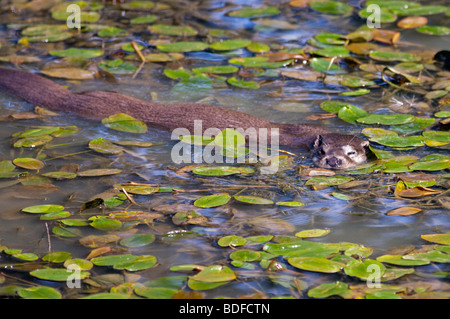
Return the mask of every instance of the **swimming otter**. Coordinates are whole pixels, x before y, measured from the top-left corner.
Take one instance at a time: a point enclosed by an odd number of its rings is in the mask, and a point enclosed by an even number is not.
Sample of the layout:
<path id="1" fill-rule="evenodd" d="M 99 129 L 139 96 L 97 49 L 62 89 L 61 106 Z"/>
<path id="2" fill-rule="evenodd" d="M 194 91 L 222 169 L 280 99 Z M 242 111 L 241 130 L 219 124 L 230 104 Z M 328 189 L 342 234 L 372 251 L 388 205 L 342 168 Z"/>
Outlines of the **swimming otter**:
<path id="1" fill-rule="evenodd" d="M 249 128 L 279 128 L 279 141 L 281 145 L 295 147 L 306 146 L 313 151 L 313 161 L 319 167 L 336 169 L 353 167 L 366 161 L 366 148 L 369 142 L 355 136 L 332 133 L 322 128 L 309 125 L 285 124 L 278 124 L 241 112 L 211 105 L 191 103 L 167 104 L 149 102 L 117 93 L 97 91 L 77 94 L 46 78 L 26 72 L 4 68 L 0 68 L 0 88 L 9 93 L 23 99 L 31 104 L 57 111 L 62 111 L 77 114 L 90 119 L 99 120 L 117 113 L 125 113 L 151 125 L 169 130 L 183 127 L 191 131 L 194 129 L 194 120 L 201 120 L 204 128 L 217 128 L 221 130 L 228 128 L 241 128 L 245 131 Z"/>

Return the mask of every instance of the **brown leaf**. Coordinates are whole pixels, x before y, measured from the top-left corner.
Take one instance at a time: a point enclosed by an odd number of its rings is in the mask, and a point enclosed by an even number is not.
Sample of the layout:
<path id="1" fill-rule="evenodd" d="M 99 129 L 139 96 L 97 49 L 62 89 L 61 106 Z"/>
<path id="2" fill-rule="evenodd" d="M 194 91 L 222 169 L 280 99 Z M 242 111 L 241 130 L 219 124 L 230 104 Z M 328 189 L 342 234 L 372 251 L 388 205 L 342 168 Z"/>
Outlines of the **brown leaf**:
<path id="1" fill-rule="evenodd" d="M 60 68 L 44 69 L 40 71 L 46 75 L 53 77 L 70 79 L 75 80 L 83 80 L 95 78 L 94 77 L 95 72 L 93 71 L 70 67 L 62 67 Z"/>
<path id="2" fill-rule="evenodd" d="M 395 216 L 406 216 L 415 214 L 421 212 L 422 210 L 418 208 L 413 207 L 409 207 L 405 206 L 406 207 L 402 207 L 395 209 L 394 209 L 386 213 L 386 215 Z"/>
<path id="3" fill-rule="evenodd" d="M 106 247 L 102 247 L 92 250 L 86 258 L 88 260 L 104 254 L 110 252 L 112 250 L 111 247 L 107 246 Z"/>
<path id="4" fill-rule="evenodd" d="M 333 113 L 326 113 L 322 114 L 313 114 L 309 116 L 306 117 L 305 120 L 313 120 L 313 121 L 325 119 L 333 118 L 337 117 L 337 114 Z"/>
<path id="5" fill-rule="evenodd" d="M 400 38 L 400 33 L 398 32 L 387 30 L 378 29 L 374 29 L 373 32 L 373 40 L 380 42 L 389 44 L 394 45 L 397 43 Z"/>
<path id="6" fill-rule="evenodd" d="M 289 5 L 294 7 L 303 8 L 308 7 L 309 3 L 315 0 L 293 0 L 289 2 Z"/>
<path id="7" fill-rule="evenodd" d="M 400 189 L 397 193 L 398 196 L 403 197 L 412 198 L 421 197 L 429 195 L 433 195 L 441 193 L 441 191 L 432 189 L 430 188 L 419 186 L 417 186 L 412 188 L 401 190 Z"/>
<path id="8" fill-rule="evenodd" d="M 397 26 L 403 29 L 410 29 L 419 27 L 427 24 L 428 20 L 426 17 L 420 16 L 411 16 L 404 18 L 399 21 L 398 20 Z"/>

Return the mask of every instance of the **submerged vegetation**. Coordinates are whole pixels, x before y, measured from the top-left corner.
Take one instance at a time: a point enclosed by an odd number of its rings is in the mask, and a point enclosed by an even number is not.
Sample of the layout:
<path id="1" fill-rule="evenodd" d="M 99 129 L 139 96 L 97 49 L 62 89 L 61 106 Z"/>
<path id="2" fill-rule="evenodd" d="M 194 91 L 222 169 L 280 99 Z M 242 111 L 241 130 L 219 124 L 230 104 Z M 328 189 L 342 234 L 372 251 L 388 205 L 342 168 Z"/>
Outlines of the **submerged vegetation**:
<path id="1" fill-rule="evenodd" d="M 449 298 L 450 235 L 448 231 L 450 147 L 450 72 L 434 59 L 436 50 L 401 39 L 405 34 L 448 39 L 450 9 L 444 5 L 404 1 L 369 0 L 359 9 L 341 1 L 291 0 L 278 5 L 247 6 L 238 2 L 222 6 L 197 3 L 187 7 L 183 1 L 71 2 L 34 0 L 29 2 L 11 1 L 1 9 L 0 65 L 38 71 L 74 89 L 102 81 L 120 91 L 120 85 L 150 88 L 145 98 L 163 100 L 165 90 L 174 101 L 197 100 L 222 103 L 237 108 L 233 99 L 227 100 L 223 95 L 244 94 L 247 112 L 257 111 L 258 101 L 252 102 L 254 91 L 275 102 L 274 110 L 290 116 L 312 111 L 308 103 L 317 106 L 316 112 L 298 119 L 315 121 L 318 126 L 344 122 L 352 133 L 360 132 L 370 141 L 371 159 L 368 163 L 345 172 L 313 168 L 298 150 L 285 149 L 275 158 L 260 158 L 257 164 L 236 163 L 177 165 L 170 163 L 170 140 L 123 112 L 104 119 L 101 123 L 81 122 L 36 106 L 33 113 L 2 105 L 1 124 L 6 127 L 0 148 L 0 186 L 6 206 L 0 213 L 0 263 L 0 296 L 28 298 L 204 298 L 223 297 L 272 298 Z M 242 138 L 236 150 L 225 143 L 226 131 L 212 140 L 193 135 L 180 137 L 185 144 L 202 145 L 213 143 L 223 146 L 223 155 L 247 154 Z M 349 228 L 357 234 L 361 220 L 375 228 L 377 240 L 370 245 L 350 241 Z M 407 229 L 410 242 L 386 247 L 378 239 L 399 225 Z M 68 4 L 81 6 L 81 28 L 68 29 Z M 375 29 L 367 27 L 370 3 L 381 7 L 381 27 Z M 8 239 L 6 226 L 18 230 Z M 277 171 L 268 169 L 276 161 Z M 351 225 L 339 230 L 339 223 Z"/>

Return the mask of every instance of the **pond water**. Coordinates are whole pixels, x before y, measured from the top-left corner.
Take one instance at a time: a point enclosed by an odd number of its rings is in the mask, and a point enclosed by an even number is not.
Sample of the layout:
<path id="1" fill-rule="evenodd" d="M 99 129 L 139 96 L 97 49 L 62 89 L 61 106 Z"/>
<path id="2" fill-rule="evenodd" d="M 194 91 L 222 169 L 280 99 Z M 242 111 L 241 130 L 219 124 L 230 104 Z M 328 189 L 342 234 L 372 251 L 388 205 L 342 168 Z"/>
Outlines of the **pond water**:
<path id="1" fill-rule="evenodd" d="M 356 261 L 373 260 L 382 255 L 396 255 L 432 251 L 435 244 L 420 237 L 425 234 L 443 234 L 449 231 L 449 169 L 410 172 L 430 176 L 439 182 L 428 187 L 435 193 L 413 197 L 393 195 L 402 172 L 336 172 L 361 183 L 348 188 L 343 185 L 326 187 L 305 185 L 307 178 L 299 174 L 298 166 L 314 166 L 306 150 L 282 148 L 294 154 L 286 169 L 276 174 L 238 174 L 226 176 L 204 176 L 181 170 L 187 164 L 174 164 L 170 155 L 175 142 L 170 139 L 170 133 L 151 127 L 143 134 L 120 132 L 107 128 L 101 123 L 70 114 L 61 113 L 57 116 L 23 119 L 3 119 L 0 123 L 0 161 L 11 161 L 17 158 L 38 158 L 46 165 L 40 171 L 16 167 L 13 172 L 23 172 L 21 176 L 0 179 L 0 297 L 26 296 L 23 288 L 47 286 L 57 289 L 63 298 L 77 298 L 119 290 L 110 287 L 127 287 L 130 297 L 158 297 L 175 295 L 185 297 L 308 297 L 308 291 L 320 285 L 339 281 L 358 286 L 347 297 L 364 296 L 365 279 L 344 271 L 344 265 L 353 257 Z M 101 17 L 95 24 L 116 26 L 129 30 L 126 36 L 101 37 L 91 30 L 62 41 L 25 43 L 22 33 L 26 27 L 65 22 L 51 17 L 50 10 L 60 1 L 53 1 L 39 10 L 20 1 L 0 1 L 0 58 L 15 55 L 39 57 L 39 61 L 17 65 L 2 61 L 0 66 L 34 72 L 59 65 L 94 70 L 99 63 L 120 58 L 137 67 L 140 62 L 119 47 L 132 41 L 144 45 L 143 54 L 158 52 L 156 44 L 181 40 L 210 42 L 238 38 L 269 45 L 272 53 L 283 49 L 312 51 L 318 48 L 309 44 L 312 38 L 323 31 L 345 35 L 356 30 L 366 22 L 356 14 L 364 5 L 362 1 L 343 1 L 354 8 L 353 15 L 334 15 L 280 1 L 251 1 L 251 7 L 276 6 L 281 13 L 261 18 L 232 17 L 229 13 L 250 5 L 249 1 L 201 1 L 186 7 L 183 1 L 160 2 L 148 11 L 136 11 L 108 3 L 98 11 Z M 146 100 L 171 103 L 190 101 L 208 103 L 245 112 L 280 123 L 297 123 L 319 125 L 337 132 L 360 135 L 364 125 L 346 122 L 337 116 L 314 120 L 309 116 L 325 114 L 320 104 L 330 100 L 350 103 L 370 113 L 387 114 L 404 113 L 432 118 L 437 111 L 448 111 L 449 95 L 433 99 L 424 98 L 431 85 L 409 90 L 397 90 L 375 75 L 368 95 L 344 96 L 339 93 L 359 89 L 334 82 L 306 81 L 287 76 L 282 78 L 276 71 L 303 70 L 299 60 L 283 68 L 257 70 L 259 75 L 244 77 L 252 72 L 241 67 L 241 75 L 245 80 L 259 82 L 259 89 L 239 88 L 220 80 L 203 82 L 173 80 L 164 75 L 164 70 L 228 64 L 231 58 L 257 55 L 244 47 L 230 51 L 205 50 L 185 53 L 181 60 L 170 62 L 147 62 L 137 73 L 115 74 L 116 82 L 89 79 L 81 81 L 55 77 L 51 78 L 75 92 L 99 90 L 114 91 Z M 46 267 L 63 268 L 63 264 L 41 260 L 48 252 L 69 252 L 72 258 L 86 259 L 116 255 L 155 256 L 158 264 L 138 271 L 119 270 L 98 265 L 89 270 L 90 277 L 82 280 L 82 288 L 69 289 L 64 280 L 46 280 L 29 273 Z M 313 252 L 304 256 L 338 260 L 343 267 L 340 271 L 328 273 L 313 269 L 307 270 L 291 265 L 295 262 L 282 254 L 240 264 L 229 257 L 233 251 L 247 250 L 270 253 L 267 244 L 297 242 L 297 232 L 313 229 L 330 230 L 326 235 L 303 240 L 316 243 L 341 244 L 338 250 L 327 254 Z M 385 282 L 397 287 L 384 297 L 417 297 L 448 298 L 448 246 L 442 245 L 441 259 L 421 266 L 399 266 L 383 263 L 388 269 L 408 269 L 409 273 Z M 449 74 L 434 66 L 430 60 L 437 51 L 450 48 L 450 36 L 436 36 L 396 27 L 395 23 L 386 23 L 383 28 L 402 33 L 396 46 L 399 51 L 420 54 L 426 69 L 423 73 L 437 81 L 448 80 Z M 36 148 L 14 147 L 13 134 L 38 126 L 77 126 L 78 132 L 57 138 Z M 148 291 L 149 282 L 170 276 L 195 276 L 204 267 L 226 266 L 237 276 L 231 280 L 221 279 L 218 287 L 189 282 L 186 277 L 180 277 L 180 283 L 170 285 L 162 282 L 152 284 L 165 289 L 164 294 Z M 132 194 L 116 207 L 102 205 L 80 211 L 84 204 L 98 197 L 108 199 L 121 193 L 119 187 L 113 193 L 114 186 L 129 181 L 160 186 L 160 190 L 147 195 Z M 226 204 L 211 208 L 202 208 L 192 205 L 200 197 L 225 192 L 231 195 L 257 196 L 274 202 L 302 202 L 301 206 L 265 205 L 248 204 L 232 199 Z M 63 218 L 42 220 L 41 215 L 23 212 L 22 208 L 45 204 L 62 205 L 71 215 L 67 218 L 86 222 L 83 226 L 64 225 Z M 124 151 L 117 155 L 100 154 L 87 146 L 96 137 L 114 141 L 129 140 L 155 143 L 150 147 L 123 146 Z M 154 220 L 123 220 L 119 228 L 93 227 L 92 218 L 112 220 L 108 214 L 119 211 L 160 213 Z M 414 148 L 398 150 L 371 142 L 378 149 L 390 152 L 396 157 L 411 155 L 417 159 L 432 154 L 448 155 L 448 146 Z M 48 53 L 71 47 L 103 49 L 105 54 L 89 60 L 68 60 Z M 2 116 L 33 111 L 33 106 L 0 90 L 0 111 Z M 189 25 L 200 33 L 196 36 L 161 35 L 146 29 L 154 23 Z M 113 175 L 59 179 L 44 174 L 58 171 L 79 172 L 97 168 L 120 169 L 121 173 Z M 233 235 L 245 238 L 262 235 L 275 235 L 272 239 L 253 244 L 221 245 L 219 239 Z M 117 240 L 92 247 L 81 241 L 88 236 L 116 235 Z M 123 240 L 138 234 L 156 235 L 151 243 L 131 247 Z M 368 58 L 351 53 L 355 60 L 341 60 L 340 65 L 349 73 Z M 403 206 L 420 207 L 421 212 L 406 216 L 391 216 L 388 212 Z M 449 26 L 448 12 L 427 16 L 431 25 Z M 131 18 L 155 14 L 161 20 L 143 25 L 130 23 Z M 13 249 L 35 254 L 38 260 L 29 261 L 9 251 Z M 197 221 L 195 215 L 178 220 L 176 214 L 193 210 L 205 218 Z M 198 265 L 176 272 L 172 267 L 189 264 Z M 282 269 L 266 271 L 268 260 Z M 425 1 L 423 5 L 445 5 L 445 1 Z M 372 72 L 355 72 L 358 76 L 371 78 Z M 448 125 L 435 126 L 433 130 L 448 130 Z M 349 247 L 356 248 L 354 253 L 343 253 Z M 377 43 L 390 51 L 393 46 Z M 146 290 L 138 284 L 147 283 Z M 419 295 L 420 288 L 428 294 Z M 397 62 L 382 62 L 394 66 Z"/>

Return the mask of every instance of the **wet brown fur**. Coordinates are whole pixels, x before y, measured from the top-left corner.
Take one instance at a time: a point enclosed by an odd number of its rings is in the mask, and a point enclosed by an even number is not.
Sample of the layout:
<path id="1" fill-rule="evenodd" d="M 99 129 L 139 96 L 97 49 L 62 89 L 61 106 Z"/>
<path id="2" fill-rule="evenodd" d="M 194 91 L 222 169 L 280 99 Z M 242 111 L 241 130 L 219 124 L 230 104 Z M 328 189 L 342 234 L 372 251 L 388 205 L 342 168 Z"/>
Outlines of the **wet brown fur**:
<path id="1" fill-rule="evenodd" d="M 316 126 L 292 124 L 277 124 L 249 114 L 229 109 L 211 105 L 192 103 L 186 103 L 168 104 L 149 102 L 117 93 L 111 92 L 96 91 L 76 94 L 53 81 L 38 75 L 13 69 L 0 68 L 0 88 L 12 95 L 19 97 L 32 104 L 56 111 L 62 111 L 76 114 L 89 119 L 99 120 L 117 113 L 125 113 L 156 127 L 171 130 L 178 128 L 186 128 L 193 133 L 194 127 L 194 120 L 201 120 L 203 129 L 216 128 L 222 130 L 226 128 L 241 128 L 245 130 L 252 128 L 280 128 L 280 144 L 293 147 L 297 147 L 303 145 L 313 149 L 314 143 L 319 135 L 332 143 L 360 145 L 363 140 L 355 136 L 332 133 L 322 128 Z"/>

